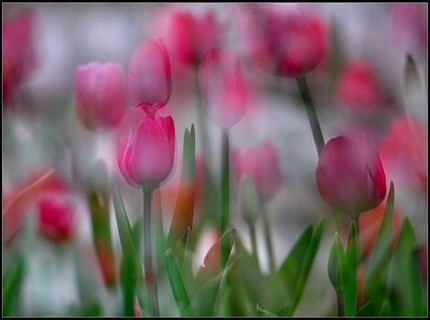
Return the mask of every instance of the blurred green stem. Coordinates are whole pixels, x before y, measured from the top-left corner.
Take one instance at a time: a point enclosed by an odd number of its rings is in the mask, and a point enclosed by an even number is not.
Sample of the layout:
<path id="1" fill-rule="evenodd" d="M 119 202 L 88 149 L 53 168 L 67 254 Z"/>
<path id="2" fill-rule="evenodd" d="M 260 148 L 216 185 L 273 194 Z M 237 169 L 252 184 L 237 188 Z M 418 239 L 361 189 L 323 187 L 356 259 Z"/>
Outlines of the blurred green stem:
<path id="1" fill-rule="evenodd" d="M 309 122 L 310 124 L 314 140 L 319 156 L 324 145 L 324 140 L 317 115 L 314 106 L 310 93 L 308 85 L 304 75 L 296 78 L 297 83 L 300 91 L 301 97 L 305 105 Z"/>
<path id="2" fill-rule="evenodd" d="M 262 215 L 262 220 L 263 224 L 265 241 L 266 247 L 269 263 L 269 267 L 270 273 L 274 272 L 275 270 L 274 254 L 273 249 L 272 242 L 270 234 L 270 226 L 266 211 Z"/>
<path id="3" fill-rule="evenodd" d="M 255 224 L 248 223 L 250 224 L 248 224 L 250 235 L 250 237 L 252 249 L 253 255 L 258 267 L 259 267 L 259 262 L 257 246 L 256 237 Z"/>
<path id="4" fill-rule="evenodd" d="M 221 189 L 221 235 L 224 235 L 227 230 L 229 226 L 230 194 L 230 157 L 229 134 L 229 130 L 222 130 L 222 162 Z M 229 255 L 229 246 L 230 241 L 229 236 L 225 236 L 221 244 L 221 257 L 222 269 L 224 270 L 227 264 Z"/>
<path id="5" fill-rule="evenodd" d="M 342 294 L 340 290 L 336 290 L 337 304 L 337 316 L 340 317 L 344 317 L 343 303 L 343 299 Z"/>
<path id="6" fill-rule="evenodd" d="M 149 299 L 152 313 L 153 316 L 159 316 L 158 294 L 157 281 L 157 277 L 156 272 L 154 268 L 153 261 L 152 234 L 152 198 L 153 188 L 143 188 L 144 210 L 143 222 L 144 234 L 143 233 L 144 239 L 144 259 L 145 281 L 147 286 L 148 294 Z"/>

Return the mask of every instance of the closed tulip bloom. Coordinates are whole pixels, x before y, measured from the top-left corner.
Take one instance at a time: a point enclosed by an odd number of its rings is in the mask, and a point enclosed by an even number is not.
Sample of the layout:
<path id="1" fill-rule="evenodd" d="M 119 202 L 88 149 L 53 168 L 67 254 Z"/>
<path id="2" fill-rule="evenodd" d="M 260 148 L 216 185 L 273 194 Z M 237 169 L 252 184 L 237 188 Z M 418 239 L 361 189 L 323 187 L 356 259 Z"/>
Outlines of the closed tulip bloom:
<path id="1" fill-rule="evenodd" d="M 129 127 L 125 129 L 119 141 L 117 157 L 118 164 L 121 172 L 127 181 L 134 187 L 155 187 L 162 183 L 169 175 L 172 170 L 175 154 L 175 129 L 173 120 L 170 115 L 164 116 L 159 116 L 147 112 L 138 105 L 131 112 L 128 123 Z"/>
<path id="2" fill-rule="evenodd" d="M 246 106 L 245 86 L 241 71 L 239 58 L 232 53 L 226 52 L 216 48 L 211 48 L 205 52 L 202 63 L 199 69 L 199 83 L 204 98 L 206 110 L 209 117 L 216 125 L 224 129 L 229 129 L 243 117 Z"/>
<path id="3" fill-rule="evenodd" d="M 327 49 L 327 30 L 324 22 L 317 12 L 307 5 L 287 4 L 261 4 L 240 7 L 240 18 L 245 49 L 256 63 L 258 65 L 268 72 L 288 77 L 295 77 L 300 76 L 314 69 L 325 57 Z"/>
<path id="4" fill-rule="evenodd" d="M 66 198 L 57 198 L 50 196 L 42 198 L 39 202 L 39 229 L 42 234 L 54 241 L 63 242 L 70 240 L 73 235 L 74 229 L 74 213 L 71 205 Z"/>
<path id="5" fill-rule="evenodd" d="M 324 147 L 321 152 L 316 172 L 317 185 L 320 193 L 323 198 L 328 204 L 337 209 L 346 213 L 356 214 L 373 208 L 380 204 L 384 198 L 386 193 L 386 185 L 385 174 L 376 147 L 365 134 L 356 134 L 358 135 L 342 136 L 331 139 Z"/>
<path id="6" fill-rule="evenodd" d="M 238 150 L 234 154 L 234 163 L 236 180 L 240 182 L 240 176 L 247 175 L 251 178 L 259 194 L 263 199 L 267 199 L 274 195 L 281 185 L 283 180 L 279 165 L 277 152 L 274 146 L 269 142 L 265 142 L 257 146 Z"/>
<path id="7" fill-rule="evenodd" d="M 208 12 L 201 16 L 194 15 L 190 12 L 183 10 L 176 10 L 172 15 L 170 19 L 170 31 L 168 36 L 169 44 L 172 54 L 177 60 L 186 65 L 193 66 L 198 66 L 200 63 L 206 49 L 217 46 L 219 42 L 218 37 L 219 39 L 220 26 L 217 22 L 212 12 Z"/>
<path id="8" fill-rule="evenodd" d="M 128 87 L 130 96 L 134 104 L 147 103 L 145 104 L 153 105 L 161 102 L 164 106 L 169 99 L 171 94 L 171 71 L 168 53 L 163 43 L 157 39 L 143 41 L 132 56 L 128 66 Z"/>
<path id="9" fill-rule="evenodd" d="M 127 106 L 125 81 L 122 66 L 115 63 L 104 63 L 92 62 L 87 64 L 78 66 L 75 73 L 74 84 L 74 91 L 76 112 L 78 117 L 87 128 L 96 130 L 103 129 L 111 129 L 116 127 L 121 122 Z"/>

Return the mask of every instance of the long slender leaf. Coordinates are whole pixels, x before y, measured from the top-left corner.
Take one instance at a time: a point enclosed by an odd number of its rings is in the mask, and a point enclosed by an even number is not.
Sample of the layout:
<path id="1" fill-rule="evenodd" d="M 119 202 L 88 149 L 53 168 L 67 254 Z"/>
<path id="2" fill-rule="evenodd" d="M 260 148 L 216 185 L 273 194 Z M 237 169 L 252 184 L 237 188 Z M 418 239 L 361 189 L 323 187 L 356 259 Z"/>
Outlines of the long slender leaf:
<path id="1" fill-rule="evenodd" d="M 23 278 L 25 270 L 24 260 L 22 255 L 17 255 L 14 259 L 13 264 L 3 277 L 2 299 L 3 307 L 3 316 L 10 316 L 14 306 L 16 303 L 21 289 L 22 283 Z"/>
<path id="2" fill-rule="evenodd" d="M 178 266 L 175 258 L 173 255 L 172 249 L 168 249 L 165 255 L 166 268 L 169 281 L 174 297 L 179 309 L 182 316 L 194 316 L 195 314 L 190 302 L 189 296 L 186 289 Z"/>
<path id="3" fill-rule="evenodd" d="M 343 266 L 343 262 L 345 254 L 340 238 L 337 232 L 336 232 L 333 240 L 332 245 L 329 256 L 328 267 L 328 274 L 332 285 L 336 291 L 342 290 L 342 278 L 341 278 Z"/>
<path id="4" fill-rule="evenodd" d="M 118 229 L 124 260 L 122 275 L 122 285 L 124 293 L 130 291 L 130 284 L 135 284 L 142 310 L 147 315 L 151 315 L 147 302 L 146 304 L 143 293 L 141 293 L 144 283 L 143 271 L 133 236 L 133 234 L 122 199 L 118 187 L 114 181 L 113 183 L 112 189 L 113 191 L 113 199 Z M 126 310 L 130 311 L 129 309 L 132 302 L 128 301 L 127 304 Z M 130 299 L 131 295 L 127 294 L 125 298 Z"/>
<path id="5" fill-rule="evenodd" d="M 389 272 L 389 308 L 392 316 L 422 316 L 426 315 L 426 303 L 427 299 L 424 300 L 425 293 L 425 289 L 421 282 L 419 266 L 415 254 L 416 244 L 415 233 L 408 219 L 404 217 L 397 242 L 390 265 Z"/>
<path id="6" fill-rule="evenodd" d="M 357 298 L 357 280 L 358 258 L 358 239 L 355 224 L 354 222 L 351 222 L 347 246 L 342 266 L 342 291 L 344 308 L 345 316 L 355 316 L 356 312 Z"/>

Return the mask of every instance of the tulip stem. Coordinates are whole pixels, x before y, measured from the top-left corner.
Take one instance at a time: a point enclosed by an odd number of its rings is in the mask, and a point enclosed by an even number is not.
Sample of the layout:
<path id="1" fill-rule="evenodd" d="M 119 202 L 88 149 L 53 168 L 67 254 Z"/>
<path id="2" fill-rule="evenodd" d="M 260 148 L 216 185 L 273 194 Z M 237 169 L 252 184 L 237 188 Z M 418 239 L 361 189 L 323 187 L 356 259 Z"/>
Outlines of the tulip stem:
<path id="1" fill-rule="evenodd" d="M 266 212 L 265 211 L 262 215 L 262 220 L 263 224 L 265 241 L 266 247 L 269 263 L 269 267 L 270 273 L 274 272 L 275 270 L 275 265 L 273 248 L 270 233 L 270 227 Z"/>
<path id="2" fill-rule="evenodd" d="M 144 232 L 143 234 L 144 238 L 144 262 L 145 280 L 147 288 L 148 296 L 150 302 L 150 306 L 153 316 L 159 316 L 158 293 L 157 282 L 157 278 L 153 263 L 152 231 L 153 231 L 151 217 L 152 219 L 152 198 L 153 188 L 143 188 L 144 210 L 143 222 Z"/>
<path id="3" fill-rule="evenodd" d="M 250 235 L 250 237 L 252 249 L 253 255 L 259 269 L 259 261 L 258 254 L 256 237 L 255 224 L 250 223 L 248 224 Z"/>
<path id="4" fill-rule="evenodd" d="M 337 306 L 337 316 L 340 317 L 344 317 L 343 302 L 342 292 L 340 290 L 336 290 Z"/>
<path id="5" fill-rule="evenodd" d="M 296 78 L 297 83 L 300 91 L 301 97 L 305 105 L 309 122 L 311 127 L 312 133 L 317 150 L 319 156 L 324 145 L 324 140 L 319 122 L 310 93 L 308 85 L 305 76 L 301 76 Z"/>
<path id="6" fill-rule="evenodd" d="M 227 230 L 229 225 L 230 195 L 230 163 L 229 130 L 222 130 L 222 159 L 221 192 L 221 235 L 223 236 Z M 229 254 L 230 240 L 228 236 L 225 236 L 221 244 L 221 260 L 223 271 L 227 265 Z"/>

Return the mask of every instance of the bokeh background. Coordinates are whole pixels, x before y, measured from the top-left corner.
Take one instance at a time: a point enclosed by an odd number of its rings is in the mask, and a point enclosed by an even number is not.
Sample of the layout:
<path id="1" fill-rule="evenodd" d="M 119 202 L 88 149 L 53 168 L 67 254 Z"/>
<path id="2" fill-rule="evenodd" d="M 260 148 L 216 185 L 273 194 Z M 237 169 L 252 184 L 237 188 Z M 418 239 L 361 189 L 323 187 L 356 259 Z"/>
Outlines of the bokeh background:
<path id="1" fill-rule="evenodd" d="M 32 242 L 28 252 L 31 257 L 23 292 L 22 315 L 52 314 L 65 315 L 67 310 L 76 303 L 78 290 L 75 279 L 75 256 L 83 257 L 90 265 L 95 264 L 91 236 L 89 212 L 78 186 L 96 158 L 105 158 L 113 175 L 118 172 L 116 158 L 112 156 L 112 146 L 100 143 L 108 140 L 86 129 L 75 116 L 73 96 L 73 78 L 77 66 L 93 61 L 120 63 L 125 70 L 133 52 L 142 40 L 157 37 L 168 43 L 167 23 L 170 10 L 179 6 L 197 14 L 212 11 L 225 30 L 220 34 L 223 49 L 237 52 L 241 56 L 243 72 L 248 84 L 250 98 L 245 117 L 231 130 L 232 148 L 250 147 L 265 141 L 271 141 L 277 149 L 283 180 L 282 187 L 270 201 L 267 212 L 270 217 L 276 262 L 280 263 L 306 225 L 324 216 L 330 219 L 330 208 L 320 197 L 315 181 L 315 170 L 318 159 L 306 114 L 294 79 L 276 77 L 257 68 L 249 58 L 242 40 L 238 4 L 204 3 L 170 4 L 142 3 L 75 3 L 6 3 L 2 2 L 2 22 L 25 10 L 34 15 L 34 42 L 35 64 L 20 85 L 12 103 L 3 101 L 2 134 L 2 178 L 3 192 L 25 180 L 31 173 L 40 168 L 54 168 L 76 187 L 75 208 L 77 227 L 72 246 L 59 248 L 40 239 Z M 319 3 L 314 5 L 327 24 L 329 41 L 327 58 L 307 77 L 326 140 L 350 130 L 367 130 L 380 142 L 387 135 L 394 120 L 405 114 L 418 118 L 427 132 L 428 125 L 427 54 L 416 60 L 419 81 L 415 80 L 409 87 L 405 86 L 405 55 L 396 42 L 392 24 L 392 3 L 358 3 L 332 4 Z M 364 61 L 370 66 L 380 99 L 377 106 L 359 111 L 344 107 L 337 98 L 337 86 L 343 65 L 352 60 Z M 183 131 L 194 122 L 197 134 L 197 153 L 202 149 L 196 112 L 196 99 L 191 72 L 172 59 L 173 91 L 168 107 L 175 120 L 178 152 L 182 150 Z M 323 315 L 333 304 L 330 285 L 326 276 L 327 257 L 334 226 L 329 222 L 300 306 L 296 315 Z M 405 187 L 396 194 L 401 213 L 410 217 L 420 244 L 428 244 L 428 218 L 427 197 L 409 192 Z M 119 182 L 128 212 L 138 212 L 142 208 L 140 191 L 132 188 L 120 177 Z M 218 128 L 207 122 L 213 157 L 211 170 L 218 173 L 221 135 Z M 88 277 L 97 290 L 93 290 L 108 306 L 114 294 L 103 291 L 100 276 L 94 266 Z M 166 187 L 161 191 L 164 225 L 169 227 L 173 204 Z M 237 211 L 237 203 L 233 202 L 232 223 L 240 230 L 246 228 L 243 219 Z M 121 252 L 115 219 L 111 220 L 115 251 L 119 256 Z M 263 268 L 267 268 L 261 230 L 257 230 Z M 197 261 L 207 248 L 207 244 L 197 252 Z M 176 164 L 175 177 L 181 173 Z M 165 303 L 172 304 L 170 296 Z"/>

